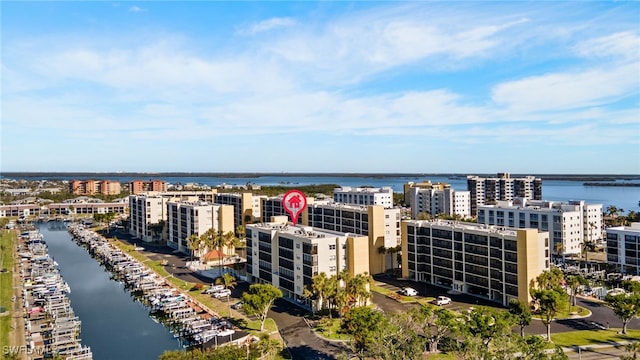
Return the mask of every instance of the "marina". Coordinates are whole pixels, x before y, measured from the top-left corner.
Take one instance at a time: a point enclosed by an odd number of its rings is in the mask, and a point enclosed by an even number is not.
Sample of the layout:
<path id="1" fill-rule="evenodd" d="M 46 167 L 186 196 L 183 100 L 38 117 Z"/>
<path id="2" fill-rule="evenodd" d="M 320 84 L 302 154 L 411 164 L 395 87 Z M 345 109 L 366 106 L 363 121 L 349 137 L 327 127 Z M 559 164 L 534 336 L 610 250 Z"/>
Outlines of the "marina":
<path id="1" fill-rule="evenodd" d="M 22 293 L 26 338 L 26 342 L 31 359 L 49 358 L 57 356 L 70 360 L 89 360 L 93 358 L 90 348 L 81 344 L 81 322 L 72 309 L 70 300 L 68 296 L 71 290 L 60 274 L 57 262 L 49 256 L 47 244 L 38 230 L 29 230 L 21 233 L 19 237 L 20 276 L 23 288 Z"/>
<path id="2" fill-rule="evenodd" d="M 196 346 L 209 347 L 230 344 L 243 344 L 250 340 L 249 334 L 236 328 L 230 323 L 179 289 L 173 286 L 160 276 L 144 265 L 112 244 L 107 239 L 77 223 L 69 224 L 69 230 L 76 242 L 86 248 L 93 257 L 99 262 L 113 275 L 114 279 L 123 283 L 126 289 L 141 303 L 148 309 L 152 318 L 168 327 L 175 338 L 179 340 L 181 347 L 192 347 Z"/>

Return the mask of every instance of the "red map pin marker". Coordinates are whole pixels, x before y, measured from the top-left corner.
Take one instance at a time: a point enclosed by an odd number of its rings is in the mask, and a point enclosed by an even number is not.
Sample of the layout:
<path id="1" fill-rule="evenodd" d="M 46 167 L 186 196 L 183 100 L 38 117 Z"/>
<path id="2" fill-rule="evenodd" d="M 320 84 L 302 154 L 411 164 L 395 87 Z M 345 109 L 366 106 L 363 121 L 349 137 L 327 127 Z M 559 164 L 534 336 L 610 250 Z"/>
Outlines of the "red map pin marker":
<path id="1" fill-rule="evenodd" d="M 302 191 L 296 190 L 290 190 L 283 195 L 282 201 L 282 205 L 285 210 L 290 216 L 292 222 L 294 226 L 297 224 L 298 216 L 303 212 L 307 205 L 307 201 L 306 197 Z"/>

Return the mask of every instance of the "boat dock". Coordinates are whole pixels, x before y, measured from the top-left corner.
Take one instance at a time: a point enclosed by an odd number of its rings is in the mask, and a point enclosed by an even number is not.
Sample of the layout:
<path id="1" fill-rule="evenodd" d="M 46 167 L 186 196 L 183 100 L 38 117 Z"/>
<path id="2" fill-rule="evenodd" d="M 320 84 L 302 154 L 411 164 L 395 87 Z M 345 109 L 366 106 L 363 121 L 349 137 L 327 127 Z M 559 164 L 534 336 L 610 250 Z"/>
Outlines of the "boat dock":
<path id="1" fill-rule="evenodd" d="M 249 334 L 236 328 L 230 323 L 193 298 L 187 293 L 169 283 L 161 276 L 131 256 L 112 244 L 102 236 L 78 223 L 72 223 L 68 228 L 74 239 L 88 250 L 92 256 L 111 272 L 115 279 L 124 283 L 126 288 L 142 303 L 150 310 L 152 318 L 161 322 L 170 329 L 176 338 L 180 339 L 185 347 L 200 346 L 210 343 L 217 345 L 234 344 L 238 345 L 246 343 L 249 339 Z"/>
<path id="2" fill-rule="evenodd" d="M 48 247 L 41 234 L 36 230 L 22 232 L 19 237 L 18 248 L 20 276 L 22 283 L 22 294 L 26 333 L 26 342 L 31 359 L 51 358 L 56 356 L 69 360 L 92 360 L 91 348 L 81 345 L 80 333 L 81 321 L 74 313 L 67 295 L 71 290 L 60 274 L 57 263 L 48 254 Z"/>

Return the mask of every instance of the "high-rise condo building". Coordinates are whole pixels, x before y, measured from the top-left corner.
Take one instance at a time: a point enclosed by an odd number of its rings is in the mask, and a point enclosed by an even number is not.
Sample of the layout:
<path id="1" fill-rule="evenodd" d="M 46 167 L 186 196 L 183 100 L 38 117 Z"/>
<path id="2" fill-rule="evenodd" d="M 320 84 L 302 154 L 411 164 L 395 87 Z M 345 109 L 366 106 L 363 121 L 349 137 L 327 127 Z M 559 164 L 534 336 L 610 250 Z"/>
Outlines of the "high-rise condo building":
<path id="1" fill-rule="evenodd" d="M 199 236 L 211 229 L 217 232 L 225 233 L 234 231 L 234 225 L 233 206 L 213 204 L 193 199 L 190 201 L 167 201 L 167 214 L 168 236 L 167 245 L 181 252 L 191 254 L 195 256 L 202 256 L 206 251 L 212 249 L 201 249 L 202 253 L 198 252 L 198 249 L 190 249 L 188 245 L 188 238 L 193 235 Z M 230 251 L 223 249 L 223 252 L 231 255 Z M 232 245 L 224 247 L 231 249 Z"/>
<path id="2" fill-rule="evenodd" d="M 434 184 L 429 181 L 424 182 L 418 183 L 410 182 L 404 185 L 405 202 L 408 203 L 411 209 L 411 217 L 416 220 L 421 212 L 428 213 L 434 217 L 440 214 L 452 216 L 458 216 L 462 218 L 466 218 L 471 216 L 470 191 L 455 191 L 448 183 L 436 183 Z"/>
<path id="3" fill-rule="evenodd" d="M 557 202 L 551 201 L 528 200 L 523 198 L 517 198 L 512 201 L 497 201 L 496 205 L 483 205 L 479 207 L 477 219 L 479 224 L 493 225 L 501 227 L 533 228 L 549 232 L 552 241 L 551 250 L 556 256 L 576 255 L 581 253 L 585 242 L 597 243 L 601 241 L 603 232 L 602 204 L 587 204 L 583 201 Z"/>
<path id="4" fill-rule="evenodd" d="M 143 180 L 135 180 L 129 183 L 130 193 L 134 195 L 144 192 L 154 191 L 157 192 L 167 192 L 167 184 L 165 181 L 159 180 L 141 181 Z"/>
<path id="5" fill-rule="evenodd" d="M 324 273 L 328 276 L 335 275 L 346 269 L 351 275 L 355 275 L 368 272 L 369 268 L 368 243 L 368 237 L 334 231 L 323 230 L 301 225 L 293 226 L 287 223 L 285 217 L 275 217 L 276 222 L 252 224 L 246 225 L 247 243 L 247 272 L 252 282 L 268 283 L 280 288 L 286 298 L 302 301 L 304 288 L 312 284 L 312 278 L 320 273 Z"/>
<path id="6" fill-rule="evenodd" d="M 511 178 L 510 173 L 498 173 L 496 178 L 485 178 L 477 176 L 467 176 L 467 190 L 470 191 L 471 211 L 471 216 L 476 216 L 478 207 L 483 205 L 492 204 L 499 200 L 512 200 L 517 197 L 535 200 L 542 200 L 542 179 L 531 176 L 527 176 L 522 178 Z"/>
<path id="7" fill-rule="evenodd" d="M 358 205 L 379 205 L 388 208 L 393 207 L 393 191 L 391 187 L 375 188 L 361 188 L 343 187 L 334 189 L 333 199 L 335 203 L 340 203 Z"/>
<path id="8" fill-rule="evenodd" d="M 531 299 L 529 288 L 530 281 L 549 268 L 549 233 L 533 229 L 500 229 L 480 224 L 438 220 L 430 221 L 411 220 L 403 222 L 402 243 L 403 258 L 402 263 L 402 277 L 485 298 L 506 306 L 513 298 L 529 303 Z"/>
<path id="9" fill-rule="evenodd" d="M 370 267 L 368 271 L 371 274 L 381 273 L 388 269 L 395 267 L 399 263 L 394 259 L 398 252 L 394 250 L 401 244 L 400 225 L 401 217 L 399 208 L 386 208 L 380 205 L 361 206 L 335 203 L 315 203 L 307 206 L 308 212 L 308 217 L 304 218 L 303 224 L 311 226 L 315 228 L 359 235 L 368 237 L 369 257 L 368 263 Z"/>

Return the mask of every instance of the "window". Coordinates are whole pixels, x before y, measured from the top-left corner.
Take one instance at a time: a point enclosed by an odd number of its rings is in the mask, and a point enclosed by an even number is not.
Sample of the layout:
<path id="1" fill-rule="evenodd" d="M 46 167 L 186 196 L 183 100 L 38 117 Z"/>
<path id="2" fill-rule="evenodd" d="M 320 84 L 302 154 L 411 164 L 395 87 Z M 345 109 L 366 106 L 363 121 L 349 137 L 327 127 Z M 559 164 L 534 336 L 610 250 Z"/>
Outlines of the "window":
<path id="1" fill-rule="evenodd" d="M 300 249 L 300 243 L 296 243 L 296 249 Z"/>
<path id="2" fill-rule="evenodd" d="M 334 244 L 330 244 L 329 246 L 329 250 L 336 250 L 336 245 Z"/>
<path id="3" fill-rule="evenodd" d="M 337 268 L 336 266 L 330 266 L 329 269 L 330 272 L 335 272 Z"/>

